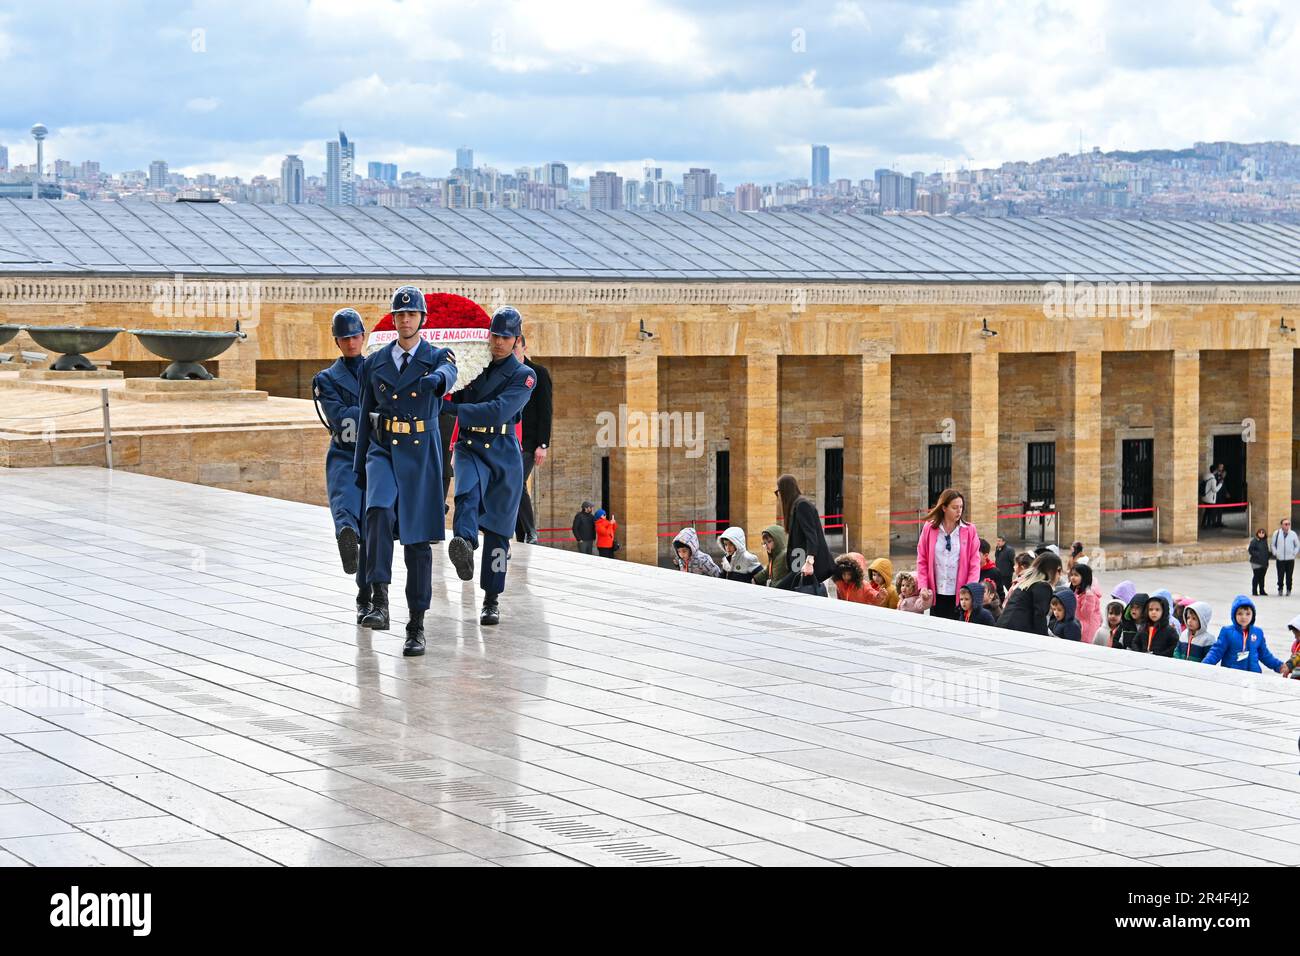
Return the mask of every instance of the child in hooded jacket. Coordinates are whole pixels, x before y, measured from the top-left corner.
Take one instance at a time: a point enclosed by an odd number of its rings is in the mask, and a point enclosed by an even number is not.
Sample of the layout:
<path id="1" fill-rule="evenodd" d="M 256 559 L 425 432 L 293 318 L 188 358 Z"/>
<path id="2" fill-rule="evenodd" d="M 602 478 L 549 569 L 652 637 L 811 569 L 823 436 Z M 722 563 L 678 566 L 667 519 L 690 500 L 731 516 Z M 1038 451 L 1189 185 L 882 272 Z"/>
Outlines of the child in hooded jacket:
<path id="1" fill-rule="evenodd" d="M 1179 639 L 1178 631 L 1171 621 L 1169 602 L 1165 592 L 1158 592 L 1149 597 L 1145 609 L 1145 616 L 1138 626 L 1129 649 L 1161 656 L 1172 657 L 1178 645 Z"/>
<path id="2" fill-rule="evenodd" d="M 996 622 L 992 615 L 984 606 L 983 602 L 985 586 L 978 582 L 972 582 L 960 587 L 958 595 L 958 619 L 965 622 L 990 626 L 995 626 Z"/>
<path id="3" fill-rule="evenodd" d="M 760 568 L 753 578 L 753 583 L 763 586 L 775 587 L 777 582 L 789 572 L 786 553 L 787 547 L 787 537 L 783 528 L 778 523 L 765 527 L 761 536 L 763 551 Z"/>
<path id="4" fill-rule="evenodd" d="M 696 529 L 687 527 L 680 531 L 673 542 L 675 564 L 678 570 L 713 577 L 721 577 L 723 573 L 711 557 L 701 550 Z"/>
<path id="5" fill-rule="evenodd" d="M 897 609 L 899 602 L 899 595 L 893 583 L 894 573 L 892 563 L 888 558 L 881 557 L 873 560 L 868 567 L 867 578 L 872 587 L 876 588 L 881 596 L 880 606 L 892 609 Z"/>
<path id="6" fill-rule="evenodd" d="M 1178 647 L 1173 656 L 1177 658 L 1200 662 L 1215 642 L 1215 637 L 1210 630 L 1211 606 L 1206 602 L 1194 601 L 1186 606 Z"/>
<path id="7" fill-rule="evenodd" d="M 741 528 L 733 526 L 726 529 L 720 536 L 720 547 L 722 551 L 721 568 L 724 577 L 728 579 L 748 583 L 753 581 L 754 577 L 762 567 L 757 557 L 746 549 L 746 540 L 744 532 Z"/>
<path id="8" fill-rule="evenodd" d="M 883 602 L 883 593 L 867 580 L 866 558 L 859 553 L 853 552 L 838 557 L 834 563 L 834 581 L 838 598 L 844 601 L 882 606 Z"/>
<path id="9" fill-rule="evenodd" d="M 1146 614 L 1148 595 L 1144 592 L 1137 592 L 1132 594 L 1127 604 L 1123 615 L 1120 636 L 1121 640 L 1117 646 L 1127 649 L 1132 648 L 1141 621 Z"/>
<path id="10" fill-rule="evenodd" d="M 1049 614 L 1048 633 L 1062 639 L 1079 642 L 1082 638 L 1080 624 L 1076 616 L 1076 600 L 1074 592 L 1062 586 L 1055 591 L 1049 604 Z"/>
<path id="11" fill-rule="evenodd" d="M 923 614 L 931 607 L 932 598 L 920 591 L 915 573 L 909 570 L 904 570 L 897 573 L 894 583 L 899 597 L 898 609 L 905 612 Z"/>
<path id="12" fill-rule="evenodd" d="M 1093 633 L 1092 644 L 1113 648 L 1120 646 L 1121 631 L 1125 609 L 1125 604 L 1119 600 L 1110 600 L 1106 606 L 1107 620 Z"/>
<path id="13" fill-rule="evenodd" d="M 1216 665 L 1258 673 L 1262 672 L 1261 663 L 1272 670 L 1287 676 L 1291 673 L 1290 666 L 1274 657 L 1268 649 L 1262 630 L 1255 625 L 1256 610 L 1252 601 L 1244 595 L 1238 595 L 1232 603 L 1230 615 L 1232 622 L 1222 627 L 1214 644 L 1202 660 L 1203 664 Z"/>

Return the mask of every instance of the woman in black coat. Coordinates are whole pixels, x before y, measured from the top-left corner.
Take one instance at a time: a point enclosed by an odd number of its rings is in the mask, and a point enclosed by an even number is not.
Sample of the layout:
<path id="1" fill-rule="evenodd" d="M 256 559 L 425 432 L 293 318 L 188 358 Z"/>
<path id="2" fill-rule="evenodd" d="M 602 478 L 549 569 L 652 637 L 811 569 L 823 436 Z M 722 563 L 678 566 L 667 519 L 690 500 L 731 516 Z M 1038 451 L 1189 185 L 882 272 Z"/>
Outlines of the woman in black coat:
<path id="1" fill-rule="evenodd" d="M 796 479 L 787 473 L 779 478 L 776 494 L 780 498 L 784 524 L 787 534 L 787 547 L 788 565 L 791 571 L 797 574 L 807 556 L 812 556 L 814 563 L 814 578 L 819 583 L 826 581 L 834 572 L 833 559 L 825 536 L 821 518 L 814 502 L 801 494 Z"/>
<path id="2" fill-rule="evenodd" d="M 1052 597 L 1063 570 L 1061 558 L 1052 552 L 1045 552 L 1036 558 L 1015 589 L 1009 593 L 1002 613 L 997 622 L 997 627 L 1044 635 L 1048 634 L 1048 616 Z"/>

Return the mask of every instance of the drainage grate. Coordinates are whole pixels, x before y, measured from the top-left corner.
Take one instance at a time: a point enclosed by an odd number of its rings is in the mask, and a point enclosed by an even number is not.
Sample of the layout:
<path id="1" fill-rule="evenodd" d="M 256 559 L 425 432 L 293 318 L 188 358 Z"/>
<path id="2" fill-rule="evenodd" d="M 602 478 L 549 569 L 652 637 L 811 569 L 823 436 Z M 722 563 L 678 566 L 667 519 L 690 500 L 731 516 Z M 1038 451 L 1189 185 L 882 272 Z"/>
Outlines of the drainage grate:
<path id="1" fill-rule="evenodd" d="M 228 699 L 209 694 L 185 694 L 179 695 L 181 699 L 196 705 L 205 706 L 225 705 L 229 703 Z"/>
<path id="2" fill-rule="evenodd" d="M 291 739 L 311 747 L 323 747 L 344 745 L 348 743 L 342 738 L 334 734 L 326 732 L 310 732 L 308 733 L 292 733 L 287 736 Z"/>
<path id="3" fill-rule="evenodd" d="M 492 796 L 492 792 L 483 788 L 453 781 L 429 783 L 427 789 L 441 794 L 454 800 L 475 800 Z"/>
<path id="4" fill-rule="evenodd" d="M 335 756 L 362 763 L 374 763 L 391 759 L 392 753 L 372 747 L 360 745 L 325 748 L 327 752 Z"/>
<path id="5" fill-rule="evenodd" d="M 980 668 L 975 660 L 970 658 L 966 658 L 951 656 L 937 656 L 930 659 L 930 662 L 954 666 L 969 667 L 975 670 L 985 670 L 988 668 Z"/>
<path id="6" fill-rule="evenodd" d="M 614 834 L 581 822 L 575 819 L 567 819 L 561 818 L 534 823 L 539 828 L 558 835 L 570 840 L 577 841 L 614 838 Z"/>
<path id="7" fill-rule="evenodd" d="M 1161 699 L 1158 696 L 1134 690 L 1119 688 L 1097 688 L 1094 692 L 1102 695 L 1131 700 L 1137 700 L 1156 701 Z"/>
<path id="8" fill-rule="evenodd" d="M 190 684 L 178 682 L 159 682 L 154 684 L 153 689 L 169 695 L 177 695 L 193 693 L 197 692 L 195 687 Z"/>
<path id="9" fill-rule="evenodd" d="M 924 657 L 928 658 L 934 656 L 934 652 L 926 649 L 906 646 L 882 646 L 881 650 L 888 652 L 910 657 Z"/>
<path id="10" fill-rule="evenodd" d="M 1000 665 L 992 666 L 984 665 L 981 670 L 997 674 L 1000 676 L 1012 678 L 1029 678 L 1037 676 L 1035 672 L 1022 669 L 1011 666 L 1004 666 Z"/>
<path id="11" fill-rule="evenodd" d="M 875 647 L 885 646 L 886 642 L 878 639 L 868 638 L 851 637 L 840 639 L 840 642 L 862 646 Z"/>
<path id="12" fill-rule="evenodd" d="M 1213 713 L 1217 708 L 1198 703 L 1194 703 L 1186 701 L 1173 700 L 1161 702 L 1160 706 L 1183 711 L 1202 713 Z"/>
<path id="13" fill-rule="evenodd" d="M 228 716 L 242 718 L 259 717 L 264 716 L 264 712 L 254 708 L 242 705 L 228 705 L 224 706 L 213 707 L 214 711 Z"/>
<path id="14" fill-rule="evenodd" d="M 536 821 L 543 820 L 555 816 L 551 812 L 524 802 L 512 799 L 495 799 L 482 802 L 481 806 L 491 810 L 494 816 L 499 814 L 512 819 Z"/>
<path id="15" fill-rule="evenodd" d="M 144 671 L 121 671 L 117 676 L 128 682 L 156 682 L 164 680 L 163 676 Z"/>
<path id="16" fill-rule="evenodd" d="M 95 661 L 91 664 L 92 668 L 99 670 L 108 670 L 115 671 L 127 668 L 129 665 L 119 661 L 106 661 Z"/>
<path id="17" fill-rule="evenodd" d="M 597 847 L 611 854 L 638 864 L 667 863 L 676 863 L 681 862 L 681 858 L 665 851 L 634 841 L 626 841 L 617 843 L 596 844 Z"/>
<path id="18" fill-rule="evenodd" d="M 306 728 L 284 718 L 273 718 L 271 719 L 255 720 L 250 722 L 250 726 L 272 733 L 289 733 L 306 731 Z"/>
<path id="19" fill-rule="evenodd" d="M 376 770 L 399 779 L 417 782 L 435 781 L 445 776 L 443 773 L 423 764 L 412 762 L 400 762 L 402 763 L 382 764 L 374 765 Z"/>

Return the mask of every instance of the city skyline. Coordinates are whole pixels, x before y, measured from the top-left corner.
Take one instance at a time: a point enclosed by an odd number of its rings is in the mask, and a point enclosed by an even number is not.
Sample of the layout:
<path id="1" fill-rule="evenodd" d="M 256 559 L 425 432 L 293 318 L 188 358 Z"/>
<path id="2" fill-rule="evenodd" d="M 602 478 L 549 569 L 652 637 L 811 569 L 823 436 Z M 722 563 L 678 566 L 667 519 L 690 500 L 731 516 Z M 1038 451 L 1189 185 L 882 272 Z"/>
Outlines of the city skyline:
<path id="1" fill-rule="evenodd" d="M 0 18 L 0 64 L 12 89 L 0 111 L 0 135 L 15 165 L 32 162 L 25 131 L 36 118 L 49 124 L 68 160 L 97 159 L 105 169 L 134 169 L 163 156 L 175 172 L 276 177 L 285 154 L 298 155 L 311 173 L 324 168 L 327 130 L 343 128 L 362 145 L 357 168 L 376 160 L 430 173 L 454 168 L 456 148 L 471 143 L 478 163 L 509 169 L 560 156 L 580 179 L 602 170 L 635 177 L 649 155 L 674 180 L 692 167 L 711 168 L 730 184 L 804 177 L 811 143 L 829 145 L 837 177 L 868 178 L 877 167 L 902 171 L 994 167 L 1007 160 L 1085 149 L 1138 149 L 1198 141 L 1296 140 L 1297 94 L 1288 79 L 1300 47 L 1300 13 L 1279 5 L 1151 4 L 1138 9 L 1107 2 L 1072 11 L 1035 1 L 993 6 L 977 0 L 918 6 L 875 3 L 715 5 L 702 13 L 665 0 L 569 5 L 563 17 L 543 6 L 485 2 L 453 7 L 417 1 L 350 7 L 314 1 L 175 10 L 157 4 L 103 14 L 88 4 L 82 18 L 24 4 Z M 94 23 L 96 41 L 77 43 L 74 70 L 66 58 L 68 22 Z M 1175 15 L 1187 31 L 1167 29 Z"/>

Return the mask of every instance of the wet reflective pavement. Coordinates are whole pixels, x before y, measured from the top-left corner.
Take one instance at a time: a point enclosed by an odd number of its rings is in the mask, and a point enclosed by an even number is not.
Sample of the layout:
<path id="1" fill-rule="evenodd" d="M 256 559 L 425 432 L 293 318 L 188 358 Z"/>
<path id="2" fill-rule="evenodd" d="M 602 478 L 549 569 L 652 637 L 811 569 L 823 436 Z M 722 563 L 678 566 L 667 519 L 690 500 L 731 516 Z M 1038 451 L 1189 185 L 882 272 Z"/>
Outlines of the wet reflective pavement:
<path id="1" fill-rule="evenodd" d="M 323 508 L 94 468 L 0 470 L 9 528 L 0 547 L 0 864 L 17 865 L 1065 865 L 1300 864 L 1300 689 L 1295 682 L 928 619 L 518 544 L 500 627 L 479 628 L 477 588 L 461 581 L 437 546 L 427 657 L 401 657 L 404 609 L 395 605 L 393 631 L 375 634 L 354 627 L 351 582 L 338 568 L 328 512 Z M 400 606 L 401 569 L 391 589 Z"/>

